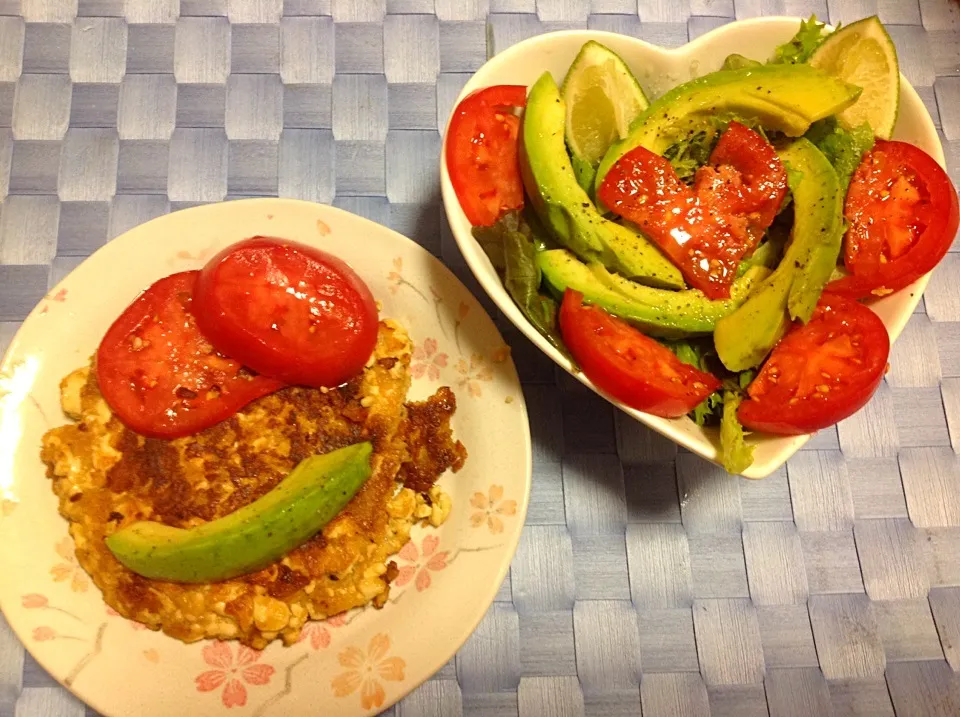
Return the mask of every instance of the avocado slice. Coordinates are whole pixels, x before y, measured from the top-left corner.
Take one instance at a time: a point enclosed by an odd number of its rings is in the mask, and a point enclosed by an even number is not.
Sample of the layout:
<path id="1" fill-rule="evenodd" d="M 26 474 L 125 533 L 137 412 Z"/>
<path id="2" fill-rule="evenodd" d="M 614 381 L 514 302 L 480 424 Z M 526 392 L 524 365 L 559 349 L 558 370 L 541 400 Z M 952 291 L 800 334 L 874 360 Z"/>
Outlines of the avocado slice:
<path id="1" fill-rule="evenodd" d="M 718 321 L 714 333 L 714 343 L 720 360 L 727 369 L 737 372 L 759 365 L 778 341 L 782 338 L 791 323 L 786 307 L 787 300 L 794 273 L 778 269 L 759 286 L 752 295 L 732 314 Z M 786 255 L 780 267 L 788 260 Z"/>
<path id="2" fill-rule="evenodd" d="M 861 89 L 805 64 L 752 66 L 716 71 L 678 86 L 655 101 L 635 122 L 626 138 L 612 145 L 598 167 L 594 186 L 598 189 L 610 167 L 623 155 L 639 145 L 661 155 L 673 144 L 711 126 L 711 121 L 724 116 L 757 122 L 766 129 L 778 130 L 794 138 L 804 134 L 812 122 L 835 114 L 852 105 L 859 97 Z"/>
<path id="3" fill-rule="evenodd" d="M 150 521 L 138 521 L 105 538 L 107 546 L 122 564 L 134 572 L 148 578 L 185 583 L 204 583 L 220 581 L 262 569 L 312 537 L 343 509 L 370 476 L 371 443 L 364 442 L 302 460 L 276 487 L 254 502 L 226 516 L 192 528 L 182 529 Z"/>
<path id="4" fill-rule="evenodd" d="M 843 214 L 845 191 L 838 174 L 826 156 L 810 141 L 800 138 L 777 152 L 781 161 L 802 173 L 801 179 L 791 188 L 795 204 L 795 218 L 792 233 L 794 244 L 797 237 L 812 237 L 809 241 L 803 241 L 792 255 L 796 276 L 791 286 L 788 298 L 788 310 L 791 318 L 805 323 L 810 320 L 825 286 L 837 265 L 845 229 Z"/>
<path id="5" fill-rule="evenodd" d="M 808 140 L 801 138 L 778 150 L 779 158 L 799 172 L 792 174 L 800 178 L 791 182 L 795 217 L 790 242 L 778 267 L 735 312 L 717 322 L 714 339 L 719 358 L 730 371 L 740 371 L 759 365 L 788 329 L 792 319 L 809 320 L 826 283 L 834 269 L 840 252 L 844 228 L 842 216 L 843 198 L 837 174 L 824 155 Z"/>
<path id="6" fill-rule="evenodd" d="M 578 181 L 565 147 L 565 105 L 556 84 L 550 72 L 545 72 L 532 87 L 528 96 L 520 136 L 520 166 L 525 187 L 535 211 L 560 244 L 586 261 L 599 261 L 612 270 L 647 284 L 668 288 L 681 288 L 685 286 L 680 271 L 646 238 L 601 216 Z"/>
<path id="7" fill-rule="evenodd" d="M 699 290 L 671 291 L 644 286 L 610 272 L 597 261 L 586 265 L 568 251 L 560 249 L 542 252 L 536 257 L 544 278 L 551 290 L 561 295 L 568 288 L 581 292 L 587 301 L 600 306 L 609 312 L 626 320 L 652 335 L 672 338 L 712 332 L 719 318 L 732 313 L 744 300 L 752 288 L 769 274 L 769 270 L 761 266 L 753 267 L 733 283 L 730 299 L 709 301 Z"/>

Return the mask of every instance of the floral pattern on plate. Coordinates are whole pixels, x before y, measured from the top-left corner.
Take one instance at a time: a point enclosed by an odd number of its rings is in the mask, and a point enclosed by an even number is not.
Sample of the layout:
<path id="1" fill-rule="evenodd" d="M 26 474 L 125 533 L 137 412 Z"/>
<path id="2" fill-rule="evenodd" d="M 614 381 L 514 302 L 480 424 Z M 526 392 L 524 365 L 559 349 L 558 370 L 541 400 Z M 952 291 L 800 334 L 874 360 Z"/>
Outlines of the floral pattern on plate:
<path id="1" fill-rule="evenodd" d="M 0 367 L 0 422 L 6 435 L 18 436 L 11 455 L 13 482 L 0 483 L 0 570 L 14 578 L 0 582 L 0 605 L 12 627 L 41 665 L 104 715 L 136 713 L 140 717 L 193 713 L 200 699 L 205 713 L 269 717 L 320 710 L 345 715 L 372 715 L 395 702 L 447 662 L 487 610 L 516 549 L 529 489 L 529 432 L 516 373 L 504 343 L 490 318 L 457 279 L 426 251 L 389 230 L 331 207 L 290 200 L 262 199 L 211 205 L 169 214 L 122 235 L 75 269 L 29 316 Z M 393 559 L 401 570 L 383 610 L 366 609 L 307 623 L 298 642 L 286 647 L 276 642 L 260 653 L 231 642 L 204 642 L 187 645 L 121 617 L 104 605 L 100 592 L 79 565 L 36 448 L 48 427 L 63 423 L 57 388 L 61 379 L 90 355 L 120 308 L 163 274 L 194 268 L 228 244 L 258 233 L 314 243 L 346 260 L 359 272 L 381 303 L 381 315 L 406 326 L 413 343 L 411 401 L 430 395 L 440 386 L 451 386 L 459 401 L 453 428 L 470 453 L 463 471 L 440 480 L 454 504 L 448 521 L 438 528 L 415 528 L 407 545 Z M 471 496 L 480 492 L 490 498 L 489 475 L 503 476 L 503 505 L 514 500 L 513 514 L 496 514 L 504 527 L 491 544 L 491 531 L 473 528 Z M 427 644 L 413 627 L 428 616 L 439 637 Z M 90 287 L 111 286 L 112 303 Z M 28 544 L 15 538 L 28 532 L 35 537 Z M 125 671 L 122 685 L 114 678 L 118 669 Z M 471 587 L 476 578 L 486 589 Z"/>

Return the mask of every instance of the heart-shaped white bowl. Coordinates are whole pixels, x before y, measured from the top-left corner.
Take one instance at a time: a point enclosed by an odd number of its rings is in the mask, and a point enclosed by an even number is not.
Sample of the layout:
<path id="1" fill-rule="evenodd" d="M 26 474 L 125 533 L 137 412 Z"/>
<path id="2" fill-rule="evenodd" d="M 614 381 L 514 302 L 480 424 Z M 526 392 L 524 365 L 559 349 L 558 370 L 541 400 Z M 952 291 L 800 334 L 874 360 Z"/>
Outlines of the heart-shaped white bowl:
<path id="1" fill-rule="evenodd" d="M 626 61 L 651 99 L 687 80 L 718 69 L 728 54 L 739 53 L 760 61 L 769 58 L 776 46 L 790 39 L 799 27 L 800 18 L 772 17 L 736 22 L 720 27 L 677 49 L 665 49 L 628 36 L 598 31 L 566 31 L 543 34 L 518 43 L 489 60 L 467 81 L 456 103 L 475 90 L 498 84 L 522 84 L 530 87 L 544 71 L 550 71 L 559 84 L 585 41 L 596 40 L 614 50 Z M 504 314 L 540 349 L 581 382 L 636 419 L 694 453 L 716 463 L 719 444 L 716 429 L 703 429 L 688 418 L 664 419 L 632 409 L 599 391 L 583 374 L 575 371 L 569 361 L 546 341 L 524 317 L 506 291 L 493 266 L 471 233 L 471 225 L 461 208 L 449 178 L 445 159 L 447 138 L 445 133 L 441 164 L 442 196 L 451 230 L 470 269 Z M 933 122 L 914 88 L 901 76 L 900 110 L 893 137 L 919 146 L 943 165 L 945 157 Z M 753 465 L 743 474 L 750 478 L 765 478 L 789 459 L 811 436 L 779 437 L 754 433 L 750 440 L 757 444 Z M 871 304 L 886 326 L 892 340 L 897 338 L 919 301 L 928 279 L 926 275 L 910 286 Z"/>

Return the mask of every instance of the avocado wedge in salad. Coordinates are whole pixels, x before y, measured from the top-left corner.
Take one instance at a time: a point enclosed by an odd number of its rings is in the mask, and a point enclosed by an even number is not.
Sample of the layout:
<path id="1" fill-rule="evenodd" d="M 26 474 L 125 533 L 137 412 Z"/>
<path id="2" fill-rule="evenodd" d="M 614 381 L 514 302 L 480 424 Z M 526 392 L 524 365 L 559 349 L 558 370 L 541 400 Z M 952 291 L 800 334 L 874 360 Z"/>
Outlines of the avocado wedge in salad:
<path id="1" fill-rule="evenodd" d="M 757 283 L 770 273 L 763 265 L 749 268 L 735 283 L 728 300 L 710 300 L 697 290 L 668 291 L 638 284 L 609 271 L 600 263 L 584 264 L 566 250 L 549 250 L 538 254 L 538 262 L 545 282 L 553 292 L 560 296 L 568 289 L 580 292 L 587 301 L 602 307 L 611 314 L 623 318 L 652 336 L 677 337 L 711 333 L 720 319 L 733 313 L 746 298 Z"/>
<path id="2" fill-rule="evenodd" d="M 690 81 L 668 92 L 650 105 L 636 121 L 627 138 L 611 146 L 598 168 L 595 187 L 599 187 L 608 171 L 618 159 L 635 147 L 640 146 L 662 155 L 670 146 L 714 125 L 716 118 L 727 116 L 793 137 L 803 135 L 815 121 L 834 115 L 854 104 L 862 89 L 806 64 L 748 66 L 733 70 L 721 70 Z"/>
<path id="3" fill-rule="evenodd" d="M 896 97 L 899 86 L 895 51 L 876 17 L 832 31 L 813 17 L 767 57 L 732 55 L 716 70 L 654 97 L 634 79 L 650 72 L 596 45 L 583 48 L 563 85 L 581 89 L 576 115 L 587 139 L 611 143 L 597 166 L 595 144 L 564 141 L 568 113 L 554 77 L 545 71 L 531 88 L 520 113 L 517 167 L 498 170 L 524 187 L 526 206 L 474 231 L 515 301 L 533 326 L 604 394 L 628 407 L 667 419 L 687 418 L 714 432 L 719 460 L 730 473 L 746 472 L 753 460 L 754 434 L 797 435 L 825 428 L 860 410 L 880 381 L 888 353 L 877 314 L 861 304 L 903 288 L 933 267 L 950 245 L 960 220 L 956 193 L 943 169 L 918 146 L 885 140 L 896 121 L 896 108 L 876 98 Z M 631 80 L 623 97 L 612 97 L 622 85 L 582 73 L 587 54 L 619 81 Z M 607 95 L 596 117 L 584 117 L 591 104 L 582 99 L 599 87 Z M 639 110 L 627 131 L 609 107 Z M 589 158 L 589 171 L 575 172 L 573 162 Z M 584 179 L 597 167 L 592 188 Z"/>
<path id="4" fill-rule="evenodd" d="M 792 320 L 809 321 L 825 285 L 837 262 L 843 235 L 842 198 L 837 173 L 822 152 L 808 140 L 799 138 L 778 151 L 779 159 L 794 169 L 792 185 L 794 221 L 790 243 L 778 267 L 768 279 L 759 285 L 743 305 L 730 315 L 717 321 L 714 339 L 719 358 L 730 371 L 740 371 L 758 366 L 786 332 Z"/>
<path id="5" fill-rule="evenodd" d="M 530 90 L 521 129 L 520 169 L 526 191 L 536 212 L 557 241 L 585 261 L 598 261 L 629 278 L 654 286 L 677 289 L 684 286 L 679 270 L 646 238 L 601 216 L 577 180 L 564 140 L 565 106 L 558 87 L 550 73 L 544 73 Z"/>

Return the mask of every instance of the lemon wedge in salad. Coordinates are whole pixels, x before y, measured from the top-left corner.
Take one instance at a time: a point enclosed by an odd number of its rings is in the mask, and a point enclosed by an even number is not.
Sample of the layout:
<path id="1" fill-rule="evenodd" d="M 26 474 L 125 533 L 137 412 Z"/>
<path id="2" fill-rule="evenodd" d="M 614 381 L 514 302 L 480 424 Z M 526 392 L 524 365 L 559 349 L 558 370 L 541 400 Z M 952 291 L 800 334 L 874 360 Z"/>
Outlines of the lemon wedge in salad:
<path id="1" fill-rule="evenodd" d="M 893 41 L 877 17 L 873 16 L 845 26 L 828 36 L 810 57 L 810 64 L 849 83 L 862 88 L 862 93 L 857 101 L 838 115 L 841 124 L 849 128 L 858 126 L 864 122 L 868 122 L 877 137 L 886 139 L 891 136 L 898 116 L 900 87 L 900 74 L 896 50 Z"/>
<path id="2" fill-rule="evenodd" d="M 566 112 L 565 123 L 565 137 L 579 185 L 591 189 L 597 166 L 611 145 L 627 136 L 631 124 L 647 107 L 649 103 L 641 87 L 621 57 L 600 43 L 589 40 L 581 49 L 566 76 L 561 89 Z"/>

